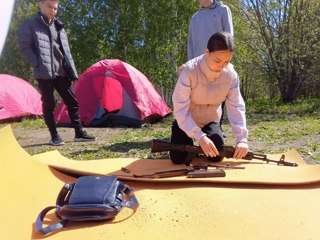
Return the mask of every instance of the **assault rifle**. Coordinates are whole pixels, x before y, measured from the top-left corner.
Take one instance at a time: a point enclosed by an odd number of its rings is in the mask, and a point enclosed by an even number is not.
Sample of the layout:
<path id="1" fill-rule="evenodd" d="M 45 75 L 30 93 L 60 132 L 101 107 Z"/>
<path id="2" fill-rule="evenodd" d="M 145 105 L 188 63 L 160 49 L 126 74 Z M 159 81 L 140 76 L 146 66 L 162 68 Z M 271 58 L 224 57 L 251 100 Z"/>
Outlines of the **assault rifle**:
<path id="1" fill-rule="evenodd" d="M 165 141 L 153 139 L 152 141 L 151 152 L 177 151 L 183 152 L 187 152 L 188 156 L 184 163 L 187 166 L 189 166 L 191 162 L 192 158 L 198 154 L 204 154 L 201 148 L 202 147 L 196 146 L 176 144 Z M 245 157 L 242 159 L 250 160 L 254 159 L 263 161 L 267 163 L 271 162 L 276 164 L 279 165 L 297 167 L 298 165 L 297 163 L 285 161 L 285 155 L 281 156 L 280 160 L 272 160 L 267 158 L 267 155 L 263 154 L 256 153 L 249 151 Z M 223 146 L 223 149 L 218 149 L 219 155 L 219 156 L 227 158 L 233 158 L 234 153 L 236 149 L 232 146 Z"/>

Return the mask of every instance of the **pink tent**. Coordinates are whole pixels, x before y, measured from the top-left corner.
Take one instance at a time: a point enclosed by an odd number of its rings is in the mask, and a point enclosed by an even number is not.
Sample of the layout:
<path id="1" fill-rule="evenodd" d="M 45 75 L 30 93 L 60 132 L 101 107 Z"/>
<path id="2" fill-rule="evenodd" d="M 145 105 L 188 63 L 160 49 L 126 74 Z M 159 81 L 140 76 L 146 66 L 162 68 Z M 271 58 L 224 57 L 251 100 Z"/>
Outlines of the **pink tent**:
<path id="1" fill-rule="evenodd" d="M 42 115 L 42 109 L 41 96 L 33 86 L 24 80 L 17 77 L 5 74 L 0 74 L 0 121 L 5 121 L 16 118 L 26 116 L 38 115 Z"/>
<path id="2" fill-rule="evenodd" d="M 116 59 L 106 59 L 96 63 L 87 69 L 80 77 L 75 86 L 75 92 L 79 102 L 79 111 L 82 121 L 85 126 L 117 126 L 121 125 L 133 127 L 140 127 L 143 122 L 155 123 L 171 113 L 171 111 L 149 80 L 138 70 L 129 64 Z M 64 124 L 70 123 L 66 107 L 62 102 L 55 112 L 55 118 L 57 123 Z"/>

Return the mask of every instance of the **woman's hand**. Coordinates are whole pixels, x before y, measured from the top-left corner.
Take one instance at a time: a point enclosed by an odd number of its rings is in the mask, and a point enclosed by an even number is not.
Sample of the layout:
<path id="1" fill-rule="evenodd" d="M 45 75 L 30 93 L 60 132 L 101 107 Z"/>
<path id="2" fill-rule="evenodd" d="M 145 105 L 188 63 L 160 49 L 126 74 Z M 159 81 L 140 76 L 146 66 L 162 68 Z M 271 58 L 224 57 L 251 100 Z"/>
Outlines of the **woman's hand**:
<path id="1" fill-rule="evenodd" d="M 240 159 L 244 157 L 245 157 L 249 150 L 249 149 L 248 145 L 249 144 L 241 142 L 243 143 L 238 143 L 236 146 L 235 151 L 233 157 L 235 159 Z"/>
<path id="2" fill-rule="evenodd" d="M 199 140 L 199 144 L 204 153 L 206 157 L 215 157 L 219 155 L 219 153 L 216 147 L 212 141 L 205 135 Z"/>

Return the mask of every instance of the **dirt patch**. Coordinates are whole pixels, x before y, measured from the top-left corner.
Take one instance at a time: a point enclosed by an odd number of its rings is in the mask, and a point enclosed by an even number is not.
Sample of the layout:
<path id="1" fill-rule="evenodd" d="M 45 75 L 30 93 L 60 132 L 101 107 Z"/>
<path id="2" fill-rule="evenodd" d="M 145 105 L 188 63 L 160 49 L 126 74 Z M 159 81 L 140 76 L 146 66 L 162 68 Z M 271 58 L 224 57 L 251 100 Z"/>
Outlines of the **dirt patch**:
<path id="1" fill-rule="evenodd" d="M 73 128 L 58 128 L 59 134 L 66 144 L 64 146 L 54 147 L 47 145 L 50 138 L 49 132 L 46 128 L 32 129 L 15 128 L 13 131 L 16 138 L 20 145 L 30 154 L 35 154 L 57 149 L 62 153 L 69 154 L 80 153 L 85 150 L 88 151 L 99 148 L 104 148 L 110 145 L 113 140 L 122 136 L 125 136 L 127 129 L 121 128 L 85 128 L 88 133 L 97 137 L 97 141 L 85 143 L 73 141 L 74 136 L 74 132 Z M 269 153 L 277 153 L 292 149 L 298 149 L 298 147 L 304 146 L 310 139 L 303 138 L 298 141 L 285 143 L 285 144 L 269 146 L 271 145 L 267 142 L 259 141 L 254 142 L 250 141 L 251 150 L 257 152 L 266 152 L 267 149 Z M 316 164 L 316 161 L 312 160 L 311 154 L 305 153 L 300 153 L 303 159 L 309 164 Z M 233 142 L 233 137 L 227 138 L 225 144 L 231 145 Z M 130 157 L 126 151 L 121 152 L 121 157 Z M 156 125 L 153 130 L 158 130 L 160 129 Z M 231 133 L 226 132 L 226 136 L 231 136 Z"/>
<path id="2" fill-rule="evenodd" d="M 48 145 L 50 138 L 50 134 L 46 128 L 34 129 L 24 129 L 18 128 L 12 130 L 19 143 L 27 152 L 41 152 L 42 149 L 51 148 L 57 149 L 62 152 L 75 151 L 83 149 L 84 145 L 90 148 L 90 145 L 94 144 L 96 146 L 104 146 L 108 144 L 110 140 L 120 136 L 120 134 L 123 134 L 123 129 L 119 128 L 86 128 L 86 131 L 91 135 L 97 137 L 96 141 L 92 142 L 82 143 L 84 142 L 74 142 L 74 137 L 75 133 L 73 128 L 58 128 L 59 134 L 63 140 L 66 144 L 62 146 L 55 147 Z"/>

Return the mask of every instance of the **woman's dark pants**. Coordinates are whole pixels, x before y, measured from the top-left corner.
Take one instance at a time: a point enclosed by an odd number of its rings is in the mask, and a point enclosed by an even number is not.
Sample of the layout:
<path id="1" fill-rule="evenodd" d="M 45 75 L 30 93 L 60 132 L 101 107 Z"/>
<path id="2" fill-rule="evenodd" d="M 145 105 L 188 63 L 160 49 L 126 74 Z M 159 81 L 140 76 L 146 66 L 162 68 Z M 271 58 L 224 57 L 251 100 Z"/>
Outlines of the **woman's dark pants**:
<path id="1" fill-rule="evenodd" d="M 223 134 L 221 128 L 220 123 L 212 122 L 203 127 L 202 130 L 208 137 L 208 138 L 212 140 L 215 145 L 217 149 L 222 148 L 224 144 L 223 138 Z M 187 136 L 187 135 L 178 125 L 176 120 L 172 123 L 171 142 L 172 143 L 184 145 L 194 145 L 193 143 L 193 139 Z M 174 164 L 183 164 L 187 158 L 189 153 L 185 152 L 175 151 L 171 151 L 169 152 L 170 156 L 170 158 Z M 209 162 L 210 161 L 217 162 L 222 160 L 222 158 L 218 156 L 216 157 L 208 157 Z"/>

